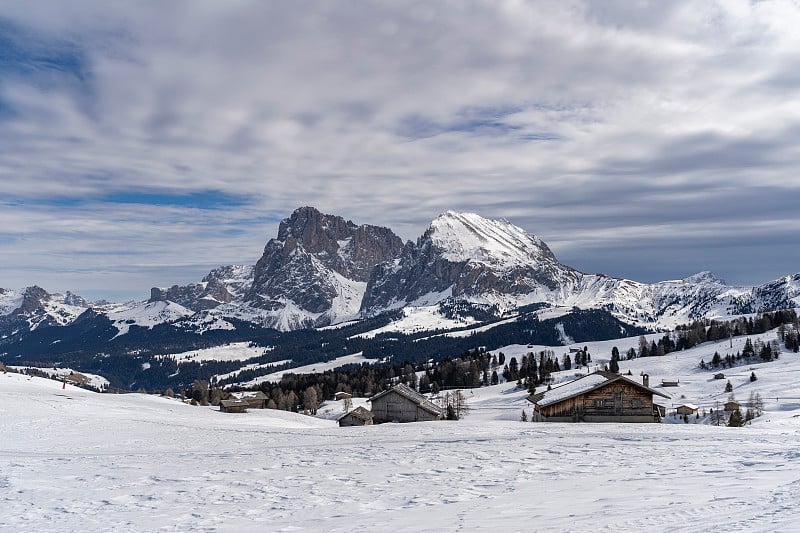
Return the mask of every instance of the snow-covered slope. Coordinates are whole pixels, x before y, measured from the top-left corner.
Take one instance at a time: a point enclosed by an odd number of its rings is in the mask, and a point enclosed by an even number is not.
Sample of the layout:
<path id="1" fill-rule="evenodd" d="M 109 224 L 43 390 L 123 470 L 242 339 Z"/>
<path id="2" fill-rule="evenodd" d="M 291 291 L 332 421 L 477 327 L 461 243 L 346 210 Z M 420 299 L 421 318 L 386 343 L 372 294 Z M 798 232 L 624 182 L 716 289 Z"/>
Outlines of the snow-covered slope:
<path id="1" fill-rule="evenodd" d="M 91 303 L 83 298 L 68 291 L 64 294 L 52 294 L 37 286 L 32 286 L 21 290 L 5 289 L 0 289 L 0 322 L 5 316 L 7 320 L 11 320 L 15 317 L 26 323 L 28 328 L 32 330 L 42 325 L 65 325 L 70 323 L 92 305 Z"/>
<path id="2" fill-rule="evenodd" d="M 193 315 L 193 311 L 173 302 L 165 301 L 157 301 L 153 302 L 131 302 L 127 304 L 111 305 L 104 308 L 105 313 L 119 331 L 119 335 L 127 334 L 132 325 L 144 327 L 151 328 L 159 324 L 174 322 L 182 318 Z"/>
<path id="3" fill-rule="evenodd" d="M 415 245 L 407 246 L 399 260 L 377 266 L 370 280 L 361 310 L 367 316 L 398 308 L 461 302 L 492 308 L 497 317 L 528 304 L 543 303 L 554 307 L 608 310 L 624 322 L 652 327 L 667 328 L 699 318 L 713 318 L 793 307 L 800 298 L 800 274 L 783 278 L 757 287 L 729 286 L 709 272 L 703 272 L 685 279 L 648 284 L 599 274 L 585 274 L 560 263 L 542 240 L 504 220 L 488 220 L 475 214 L 447 212 L 439 216 Z"/>
<path id="4" fill-rule="evenodd" d="M 270 410 L 252 410 L 239 416 L 154 396 L 97 394 L 44 379 L 0 372 L 0 486 L 3 490 L 3 527 L 11 531 L 301 531 L 439 532 L 448 531 L 644 531 L 663 532 L 758 531 L 796 531 L 800 476 L 796 463 L 800 453 L 800 421 L 795 378 L 800 370 L 800 357 L 786 353 L 779 361 L 756 369 L 767 412 L 748 427 L 730 428 L 699 424 L 552 424 L 519 422 L 523 407 L 530 411 L 524 393 L 508 383 L 467 392 L 468 415 L 461 421 L 337 428 L 334 411 L 323 411 L 324 419 Z M 660 375 L 679 376 L 688 401 L 701 397 L 686 381 L 693 381 L 711 392 L 720 386 L 688 368 L 698 354 L 636 360 L 632 371 L 647 369 L 656 381 Z M 732 378 L 739 398 L 746 393 L 738 377 Z"/>

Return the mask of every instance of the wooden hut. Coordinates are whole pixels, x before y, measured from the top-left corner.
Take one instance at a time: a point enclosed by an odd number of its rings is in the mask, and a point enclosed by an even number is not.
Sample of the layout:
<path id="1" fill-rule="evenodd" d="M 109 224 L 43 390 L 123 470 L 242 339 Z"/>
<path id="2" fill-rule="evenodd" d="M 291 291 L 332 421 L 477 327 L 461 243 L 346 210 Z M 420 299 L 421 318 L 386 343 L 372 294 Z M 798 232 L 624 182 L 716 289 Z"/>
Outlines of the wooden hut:
<path id="1" fill-rule="evenodd" d="M 662 387 L 678 387 L 679 385 L 679 380 L 662 380 Z"/>
<path id="2" fill-rule="evenodd" d="M 714 379 L 717 380 L 723 379 L 725 378 L 725 374 L 723 373 L 718 373 L 714 374 Z"/>
<path id="3" fill-rule="evenodd" d="M 372 425 L 373 423 L 373 413 L 362 406 L 360 406 L 340 417 L 337 421 L 340 427 Z"/>
<path id="4" fill-rule="evenodd" d="M 335 400 L 338 401 L 346 399 L 352 399 L 352 394 L 345 392 L 341 391 L 335 393 Z"/>
<path id="5" fill-rule="evenodd" d="M 727 412 L 732 412 L 737 410 L 740 409 L 741 405 L 740 403 L 734 400 L 728 400 L 724 405 L 724 410 Z"/>
<path id="6" fill-rule="evenodd" d="M 221 400 L 219 404 L 221 412 L 230 413 L 243 413 L 247 411 L 248 406 L 248 402 L 244 400 L 240 399 L 229 399 L 227 400 Z"/>
<path id="7" fill-rule="evenodd" d="M 685 403 L 680 405 L 676 408 L 676 413 L 679 415 L 697 415 L 699 409 L 696 405 L 689 403 Z"/>
<path id="8" fill-rule="evenodd" d="M 446 414 L 443 409 L 429 401 L 423 396 L 406 385 L 401 383 L 385 391 L 378 393 L 370 398 L 375 423 L 394 422 L 408 422 L 442 420 Z"/>
<path id="9" fill-rule="evenodd" d="M 267 408 L 268 398 L 262 391 L 256 391 L 252 392 L 246 392 L 234 393 L 233 397 L 247 402 L 248 408 L 261 409 Z"/>
<path id="10" fill-rule="evenodd" d="M 663 413 L 653 401 L 653 396 L 670 397 L 629 378 L 614 373 L 599 371 L 544 392 L 529 396 L 528 400 L 534 404 L 533 421 L 575 422 L 659 422 Z"/>

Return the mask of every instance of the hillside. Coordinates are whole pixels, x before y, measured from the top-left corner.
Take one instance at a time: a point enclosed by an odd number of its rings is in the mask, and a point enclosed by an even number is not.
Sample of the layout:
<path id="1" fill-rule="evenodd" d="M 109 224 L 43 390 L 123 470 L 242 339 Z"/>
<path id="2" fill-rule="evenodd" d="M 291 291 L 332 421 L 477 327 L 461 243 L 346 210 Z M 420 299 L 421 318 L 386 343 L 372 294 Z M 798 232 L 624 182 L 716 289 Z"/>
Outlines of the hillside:
<path id="1" fill-rule="evenodd" d="M 790 531 L 797 522 L 796 501 L 800 494 L 800 473 L 793 465 L 800 452 L 800 402 L 768 401 L 766 414 L 744 429 L 692 424 L 539 424 L 518 422 L 525 396 L 508 383 L 475 391 L 468 401 L 474 410 L 462 421 L 338 429 L 332 421 L 277 411 L 255 411 L 233 416 L 155 396 L 98 394 L 38 378 L 0 372 L 0 484 L 4 489 L 4 527 L 10 531 L 215 530 L 430 532 L 462 530 L 547 531 L 649 530 L 654 531 Z M 630 368 L 681 379 L 681 391 L 705 401 L 713 400 L 718 386 L 693 368 L 694 361 L 720 347 L 708 344 L 675 356 L 633 361 Z M 779 360 L 756 368 L 764 396 L 786 398 L 795 394 L 800 355 L 784 353 Z M 598 358 L 613 344 L 621 348 L 633 338 L 589 345 Z"/>

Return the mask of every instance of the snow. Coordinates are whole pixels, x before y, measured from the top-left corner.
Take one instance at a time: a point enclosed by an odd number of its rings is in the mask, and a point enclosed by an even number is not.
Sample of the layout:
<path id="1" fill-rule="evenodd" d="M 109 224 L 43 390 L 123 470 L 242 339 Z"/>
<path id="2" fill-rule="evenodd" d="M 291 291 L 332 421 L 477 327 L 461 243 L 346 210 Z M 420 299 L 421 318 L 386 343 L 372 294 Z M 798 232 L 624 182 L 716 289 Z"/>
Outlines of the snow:
<path id="1" fill-rule="evenodd" d="M 62 380 L 69 377 L 72 374 L 77 371 L 71 368 L 36 367 L 20 366 L 9 366 L 9 368 L 19 371 L 25 371 L 29 369 L 41 372 L 51 377 Z M 80 372 L 80 375 L 84 376 L 87 380 L 87 385 L 96 389 L 101 390 L 110 385 L 110 383 L 105 377 L 98 375 L 85 372 Z"/>
<path id="2" fill-rule="evenodd" d="M 733 428 L 691 424 L 553 424 L 518 422 L 522 394 L 505 385 L 476 390 L 468 400 L 476 407 L 463 421 L 338 428 L 332 420 L 268 410 L 236 415 L 153 396 L 96 394 L 48 380 L 0 373 L 0 481 L 4 531 L 327 531 L 331 532 L 558 531 L 590 532 L 605 531 L 795 531 L 800 514 L 795 504 L 800 496 L 800 438 L 799 411 L 773 407 L 750 427 Z M 792 362 L 778 374 L 761 377 L 786 391 L 796 390 L 790 371 L 799 371 L 798 356 L 785 355 Z"/>
<path id="3" fill-rule="evenodd" d="M 199 362 L 215 360 L 218 361 L 243 361 L 264 355 L 270 349 L 258 346 L 250 346 L 250 342 L 237 342 L 209 348 L 193 350 L 175 354 L 168 354 L 157 356 L 161 358 L 168 357 L 175 359 L 178 363 L 185 362 Z"/>
<path id="4" fill-rule="evenodd" d="M 159 324 L 173 322 L 185 317 L 192 316 L 194 312 L 176 303 L 169 301 L 157 301 L 153 302 L 134 302 L 107 307 L 107 315 L 119 332 L 117 336 L 128 334 L 131 325 L 152 328 Z"/>
<path id="5" fill-rule="evenodd" d="M 589 390 L 607 381 L 606 377 L 599 374 L 590 374 L 545 392 L 543 397 L 537 403 L 542 406 L 546 406 Z"/>
<path id="6" fill-rule="evenodd" d="M 444 250 L 442 257 L 452 262 L 472 261 L 505 266 L 523 265 L 542 256 L 542 241 L 507 221 L 503 220 L 490 220 L 473 213 L 459 213 L 448 211 L 435 219 L 431 225 L 431 239 L 433 243 Z"/>
<path id="7" fill-rule="evenodd" d="M 398 333 L 410 334 L 427 331 L 433 331 L 437 329 L 448 329 L 461 328 L 476 323 L 475 319 L 467 318 L 459 318 L 451 319 L 441 314 L 438 305 L 411 307 L 402 308 L 402 318 L 380 328 L 354 336 L 354 338 L 372 338 L 381 333 Z"/>
<path id="8" fill-rule="evenodd" d="M 328 370 L 332 370 L 350 364 L 375 363 L 380 361 L 376 359 L 368 359 L 363 356 L 362 352 L 352 354 L 340 357 L 327 362 L 322 362 L 299 366 L 293 368 L 281 370 L 273 373 L 258 377 L 249 381 L 236 384 L 245 387 L 256 386 L 261 383 L 266 381 L 273 382 L 278 382 L 286 373 L 299 374 L 321 373 Z M 282 364 L 280 361 L 275 363 L 270 363 L 265 366 Z M 225 376 L 234 376 L 239 372 L 234 372 Z"/>

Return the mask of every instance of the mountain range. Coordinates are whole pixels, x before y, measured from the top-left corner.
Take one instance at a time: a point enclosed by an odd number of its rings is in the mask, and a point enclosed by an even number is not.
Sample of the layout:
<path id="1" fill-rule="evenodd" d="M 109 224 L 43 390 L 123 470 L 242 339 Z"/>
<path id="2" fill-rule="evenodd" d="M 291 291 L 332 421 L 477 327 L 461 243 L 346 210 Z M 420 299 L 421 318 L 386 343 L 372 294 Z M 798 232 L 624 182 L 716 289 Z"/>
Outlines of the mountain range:
<path id="1" fill-rule="evenodd" d="M 586 274 L 559 262 L 545 242 L 505 220 L 491 220 L 472 213 L 443 212 L 416 241 L 404 243 L 390 228 L 368 225 L 357 225 L 338 216 L 324 214 L 312 207 L 300 207 L 280 223 L 277 236 L 269 241 L 256 265 L 232 265 L 215 268 L 198 283 L 152 288 L 149 300 L 118 304 L 94 303 L 72 293 L 52 294 L 37 286 L 20 290 L 0 289 L 0 336 L 17 327 L 66 326 L 88 309 L 107 317 L 122 335 L 133 325 L 149 327 L 163 323 L 176 323 L 202 331 L 231 327 L 231 318 L 282 331 L 328 326 L 403 309 L 427 308 L 432 314 L 456 307 L 467 315 L 499 318 L 523 306 L 538 304 L 557 309 L 604 309 L 624 323 L 661 329 L 699 318 L 714 318 L 800 306 L 800 274 L 789 275 L 758 286 L 731 286 L 706 271 L 685 279 L 648 284 L 601 274 Z"/>
<path id="2" fill-rule="evenodd" d="M 800 274 L 789 275 L 758 286 L 730 286 L 706 271 L 684 279 L 648 284 L 601 274 L 587 274 L 559 262 L 545 242 L 505 220 L 490 220 L 471 213 L 446 212 L 437 217 L 416 241 L 403 242 L 390 228 L 357 224 L 304 206 L 281 222 L 276 237 L 269 240 L 255 265 L 218 266 L 197 283 L 152 288 L 149 300 L 119 303 L 91 302 L 73 293 L 52 294 L 37 286 L 20 289 L 0 289 L 0 363 L 65 366 L 105 376 L 116 388 L 131 390 L 189 386 L 194 379 L 216 380 L 220 383 L 256 383 L 265 376 L 299 367 L 381 361 L 397 363 L 450 357 L 477 347 L 496 348 L 513 344 L 569 344 L 638 335 L 647 331 L 664 330 L 698 319 L 712 319 L 800 307 Z"/>

